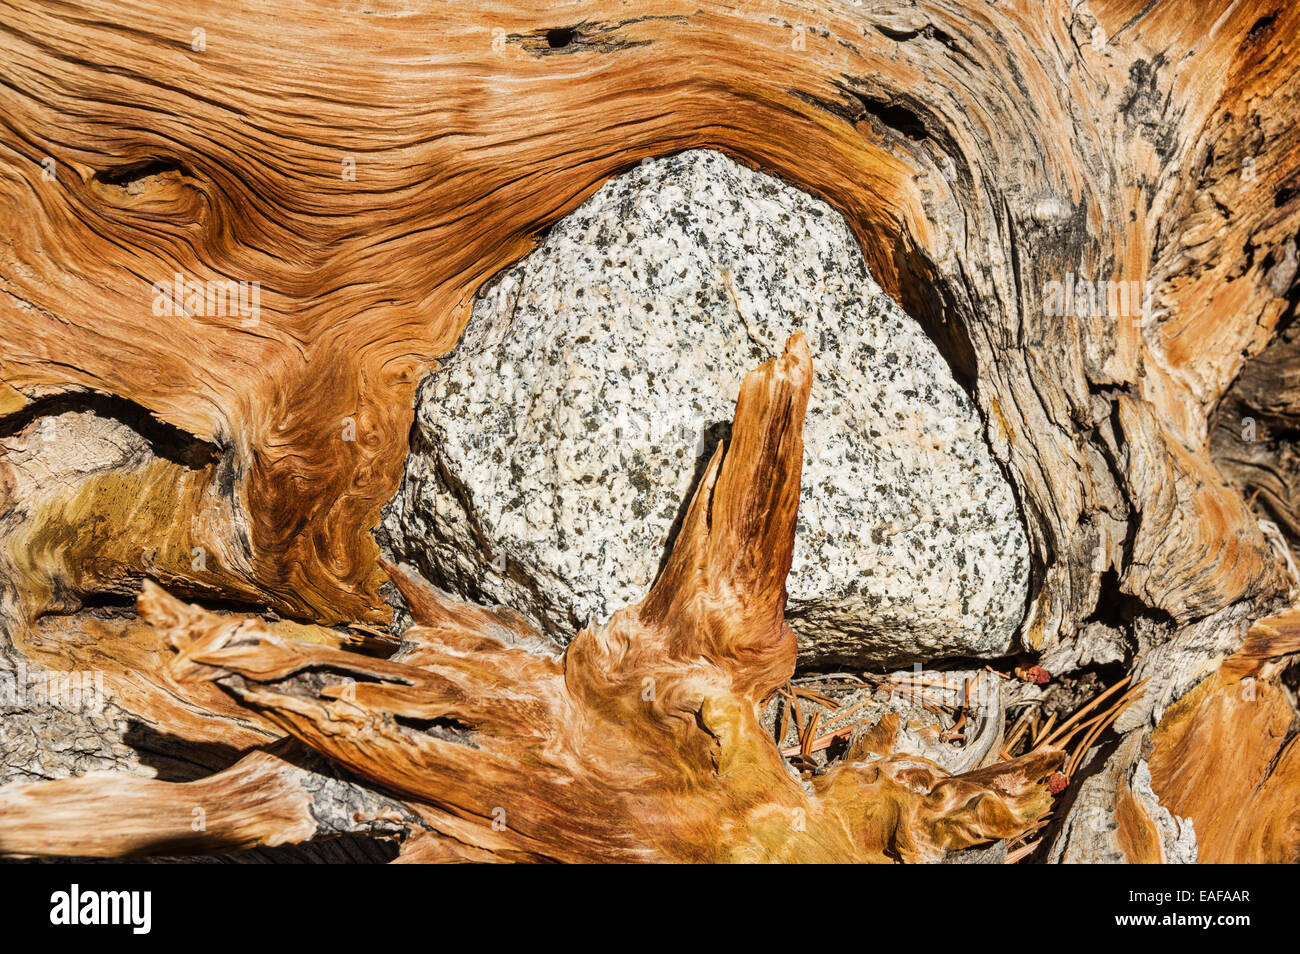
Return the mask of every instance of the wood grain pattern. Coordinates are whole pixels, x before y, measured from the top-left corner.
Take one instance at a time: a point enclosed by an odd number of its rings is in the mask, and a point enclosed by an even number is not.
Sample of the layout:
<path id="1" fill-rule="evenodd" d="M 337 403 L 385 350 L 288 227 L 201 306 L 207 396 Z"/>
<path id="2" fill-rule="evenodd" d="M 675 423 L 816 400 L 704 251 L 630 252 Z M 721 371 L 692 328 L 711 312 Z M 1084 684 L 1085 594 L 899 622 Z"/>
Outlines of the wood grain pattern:
<path id="1" fill-rule="evenodd" d="M 181 681 L 216 679 L 244 705 L 352 771 L 403 794 L 435 832 L 408 845 L 423 861 L 435 836 L 438 853 L 469 859 L 588 861 L 929 861 L 982 840 L 1018 836 L 1039 820 L 1052 803 L 1045 779 L 1064 761 L 1061 750 L 1045 746 L 1017 759 L 954 776 L 928 760 L 902 753 L 838 765 L 803 788 L 757 721 L 757 703 L 785 683 L 793 672 L 797 645 L 782 612 L 793 545 L 803 447 L 800 431 L 813 376 L 807 345 L 796 335 L 782 355 L 745 378 L 726 452 L 719 447 L 691 503 L 668 563 L 645 601 L 579 633 L 560 660 L 520 647 L 543 638 L 519 617 L 454 601 L 404 569 L 389 567 L 416 620 L 403 636 L 411 647 L 390 660 L 363 660 L 351 652 L 279 639 L 258 620 L 231 621 L 183 604 L 151 584 L 140 600 L 144 617 L 170 636 L 178 652 L 171 671 Z"/>
<path id="2" fill-rule="evenodd" d="M 1243 647 L 1167 713 L 1154 734 L 1150 763 L 1154 790 L 1168 809 L 1195 821 L 1201 863 L 1297 863 L 1300 859 L 1300 749 L 1297 745 L 1295 708 L 1277 677 L 1300 655 L 1300 610 L 1257 622 Z"/>
<path id="3" fill-rule="evenodd" d="M 324 621 L 384 618 L 369 530 L 398 479 L 418 376 L 455 342 L 474 290 L 610 175 L 642 157 L 705 144 L 723 149 L 824 196 L 847 215 L 881 284 L 935 331 L 974 382 L 996 446 L 1024 500 L 1040 576 L 1027 639 L 1042 646 L 1089 614 L 1096 596 L 1095 550 L 1116 551 L 1129 529 L 1108 519 L 1125 508 L 1107 466 L 1141 475 L 1167 439 L 1204 461 L 1205 414 L 1285 310 L 1269 281 L 1294 224 L 1297 141 L 1287 116 L 1296 94 L 1294 11 L 1262 2 L 1186 10 L 1181 4 L 815 5 L 791 3 L 695 4 L 647 0 L 630 17 L 593 2 L 564 8 L 574 41 L 553 51 L 544 38 L 559 14 L 495 3 L 444 4 L 430 11 L 289 3 L 272 16 L 254 5 L 138 3 L 96 16 L 94 4 L 9 9 L 2 38 L 12 80 L 1 90 L 0 209 L 15 228 L 0 251 L 3 382 L 28 397 L 84 387 L 123 396 L 218 449 L 233 482 L 221 488 L 248 523 L 246 540 L 227 527 L 191 530 L 196 546 L 239 540 L 230 570 L 283 611 Z M 1179 488 L 1169 505 L 1196 540 L 1141 583 L 1141 598 L 1180 617 L 1278 588 L 1273 553 L 1249 523 L 1232 527 L 1241 551 L 1215 548 L 1231 493 L 1192 461 L 1160 474 Z M 154 318 L 149 285 L 178 271 L 197 280 L 260 281 L 262 314 L 255 328 L 217 317 Z M 1155 282 L 1152 316 L 1139 322 L 1043 315 L 1041 287 L 1065 275 Z M 1111 390 L 1126 392 L 1160 434 L 1128 463 L 1112 460 L 1096 403 Z M 1230 166 L 1248 155 L 1256 178 L 1248 184 Z M 44 157 L 56 160 L 56 181 L 40 178 Z M 1252 265 L 1235 273 L 1245 235 Z M 345 417 L 356 422 L 357 440 L 342 441 Z M 356 160 L 356 181 L 342 178 L 343 159 Z M 206 49 L 192 50 L 194 29 L 205 29 Z"/>
<path id="4" fill-rule="evenodd" d="M 932 858 L 944 848 L 1020 830 L 1045 809 L 1038 780 L 1056 754 L 956 779 L 890 754 L 870 773 L 844 767 L 807 795 L 754 733 L 752 705 L 792 671 L 792 644 L 779 616 L 798 486 L 799 346 L 750 380 L 731 449 L 714 466 L 661 580 L 647 601 L 575 639 L 561 668 L 508 613 L 449 604 L 398 574 L 424 643 L 404 659 L 376 661 L 334 627 L 390 621 L 373 529 L 402 472 L 417 383 L 456 343 L 476 291 L 607 179 L 643 158 L 708 145 L 823 197 L 846 216 L 876 278 L 934 338 L 971 394 L 1018 498 L 1032 549 L 1031 597 L 1020 639 L 1027 651 L 1068 647 L 1086 623 L 1127 628 L 1131 668 L 1154 670 L 1157 701 L 1188 694 L 1166 713 L 1135 709 L 1133 732 L 1156 731 L 1151 771 L 1167 808 L 1194 816 L 1206 859 L 1294 858 L 1292 704 L 1273 669 L 1249 707 L 1229 698 L 1263 631 L 1238 648 L 1234 628 L 1283 611 L 1296 592 L 1292 555 L 1260 526 L 1255 507 L 1296 538 L 1291 398 L 1300 198 L 1300 8 L 1272 0 L 1188 4 L 1169 0 L 1008 0 L 997 2 L 580 0 L 558 7 L 501 0 L 216 2 L 44 0 L 0 10 L 0 657 L 105 670 L 120 700 L 148 723 L 244 753 L 292 736 L 412 799 L 423 821 L 403 860 L 586 858 Z M 153 284 L 181 280 L 258 284 L 258 314 L 156 314 Z M 1048 307 L 1049 286 L 1138 282 L 1141 314 Z M 520 719 L 502 753 L 472 751 L 394 720 L 499 722 Z M 210 839 L 203 850 L 299 835 L 300 801 L 275 823 Z M 532 792 L 521 828 L 493 832 L 488 788 Z M 298 674 L 307 659 L 367 678 L 343 701 Z M 1234 771 L 1232 817 L 1195 795 L 1214 765 Z M 680 817 L 648 797 L 610 803 L 603 772 L 631 790 L 682 798 Z M 1273 436 L 1244 450 L 1224 435 L 1257 410 Z M 138 615 L 121 601 L 150 582 L 228 611 L 188 610 L 149 583 Z M 1150 831 L 1124 806 L 1128 855 L 1151 857 Z M 158 790 L 130 778 L 110 785 L 125 801 Z M 661 686 L 649 712 L 638 701 L 643 677 Z M 782 813 L 802 808 L 810 821 L 797 838 Z M 543 833 L 552 823 L 575 840 L 565 849 Z M 625 762 L 629 746 L 645 761 L 634 779 Z M 266 607 L 288 620 L 251 620 Z"/>

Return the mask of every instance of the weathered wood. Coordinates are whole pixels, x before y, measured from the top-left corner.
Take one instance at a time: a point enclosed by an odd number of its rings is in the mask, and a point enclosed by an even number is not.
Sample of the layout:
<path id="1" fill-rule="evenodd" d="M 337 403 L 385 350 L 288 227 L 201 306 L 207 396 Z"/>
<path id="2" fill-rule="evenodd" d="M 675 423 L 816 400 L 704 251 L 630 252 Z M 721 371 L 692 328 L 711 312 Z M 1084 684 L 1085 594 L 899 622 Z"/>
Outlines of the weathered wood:
<path id="1" fill-rule="evenodd" d="M 825 4 L 591 0 L 554 11 L 479 0 L 408 10 L 401 3 L 248 5 L 85 2 L 4 6 L 0 24 L 0 428 L 0 649 L 8 663 L 103 670 L 122 712 L 198 745 L 225 741 L 227 759 L 294 734 L 347 763 L 373 764 L 374 750 L 333 751 L 312 727 L 328 705 L 258 684 L 251 656 L 220 679 L 235 697 L 164 665 L 174 625 L 147 625 L 124 600 L 151 579 L 188 598 L 283 614 L 327 648 L 283 650 L 388 671 L 331 626 L 389 622 L 372 528 L 401 475 L 416 383 L 455 343 L 476 290 L 610 175 L 647 156 L 711 145 L 826 198 L 849 219 L 875 276 L 935 338 L 974 396 L 1021 505 L 1035 561 L 1022 643 L 1028 651 L 1068 650 L 1087 624 L 1122 630 L 1128 670 L 1152 680 L 1118 725 L 1133 738 L 1150 733 L 1185 769 L 1152 755 L 1154 790 L 1194 819 L 1209 858 L 1295 857 L 1296 844 L 1280 833 L 1252 842 L 1188 787 L 1200 760 L 1295 713 L 1280 685 L 1292 648 L 1257 679 L 1268 708 L 1233 709 L 1222 740 L 1198 716 L 1227 690 L 1195 683 L 1237 658 L 1249 627 L 1293 598 L 1294 558 L 1243 495 L 1295 540 L 1293 336 L 1300 204 L 1300 9 L 1268 0 L 1205 4 L 1124 0 Z M 729 672 L 728 705 L 745 712 L 792 667 L 772 613 L 784 573 L 778 554 L 729 567 L 718 561 L 779 539 L 788 487 L 756 484 L 765 449 L 733 444 L 712 488 L 726 536 L 685 535 L 651 598 L 619 619 L 647 643 L 627 657 L 617 629 L 582 636 L 568 653 L 594 685 L 564 687 L 594 718 L 651 658 L 685 683 L 688 647 Z M 156 315 L 154 282 L 258 282 L 258 313 Z M 536 838 L 474 840 L 448 802 L 410 849 L 433 857 L 556 856 Z M 653 766 L 645 785 L 702 784 L 705 740 L 688 733 L 674 747 L 634 738 Z M 1137 282 L 1146 308 L 1061 308 L 1064 286 Z M 1232 807 L 1244 826 L 1281 833 L 1285 811 L 1272 793 Z M 423 612 L 476 620 L 419 624 L 446 639 L 472 639 L 488 618 L 428 603 Z M 1152 844 L 1117 781 L 1129 857 L 1152 858 Z M 646 850 L 617 839 L 590 803 L 589 853 Z M 489 656 L 540 674 L 555 661 L 485 646 Z M 700 599 L 725 604 L 700 632 L 681 627 Z M 22 777 L 59 776 L 91 765 L 53 758 Z M 655 851 L 690 858 L 699 831 Z M 384 712 L 401 692 L 356 686 Z M 950 836 L 931 835 L 903 853 L 926 858 Z M 775 780 L 781 759 L 741 746 Z M 1242 417 L 1257 418 L 1261 440 L 1241 443 Z M 129 753 L 107 760 L 126 772 L 145 771 Z M 747 799 L 708 788 L 698 799 Z M 1136 761 L 1106 771 L 1127 781 Z"/>
<path id="2" fill-rule="evenodd" d="M 812 375 L 807 346 L 795 337 L 783 356 L 746 377 L 726 453 L 719 447 L 694 497 L 665 570 L 644 602 L 578 634 L 560 661 L 514 646 L 539 642 L 543 637 L 519 618 L 451 600 L 409 573 L 390 567 L 416 622 L 404 635 L 411 647 L 391 660 L 367 660 L 335 648 L 278 639 L 259 621 L 236 622 L 181 604 L 150 583 L 140 601 L 143 617 L 169 634 L 179 654 L 171 669 L 179 680 L 217 679 L 243 704 L 358 774 L 404 794 L 443 841 L 463 857 L 575 861 L 929 861 L 983 840 L 1018 836 L 1040 819 L 1052 802 L 1045 778 L 1063 763 L 1062 750 L 1046 745 L 1025 756 L 955 776 L 919 756 L 889 753 L 878 761 L 842 763 L 803 788 L 758 724 L 756 703 L 790 679 L 796 655 L 795 637 L 783 618 L 784 580 L 791 563 L 803 446 L 800 433 Z M 427 839 L 418 839 L 411 850 L 427 851 Z"/>
<path id="3" fill-rule="evenodd" d="M 1154 790 L 1170 811 L 1196 819 L 1200 861 L 1208 863 L 1293 863 L 1300 855 L 1300 748 L 1297 744 L 1295 707 L 1277 677 L 1300 650 L 1300 613 L 1292 612 L 1254 624 L 1243 647 L 1169 711 L 1154 734 L 1150 762 Z"/>

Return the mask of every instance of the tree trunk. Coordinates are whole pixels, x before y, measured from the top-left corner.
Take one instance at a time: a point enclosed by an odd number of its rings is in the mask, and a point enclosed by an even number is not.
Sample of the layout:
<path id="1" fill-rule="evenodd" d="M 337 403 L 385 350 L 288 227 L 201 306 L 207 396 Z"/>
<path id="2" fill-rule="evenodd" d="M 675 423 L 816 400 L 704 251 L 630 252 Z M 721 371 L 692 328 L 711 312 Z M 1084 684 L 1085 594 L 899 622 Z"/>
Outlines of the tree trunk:
<path id="1" fill-rule="evenodd" d="M 206 854 L 353 838 L 362 857 L 408 860 L 938 860 L 979 843 L 1006 840 L 1011 861 L 1300 861 L 1295 685 L 1300 393 L 1294 327 L 1300 223 L 1300 10 L 1271 0 L 1215 4 L 1104 2 L 577 2 L 553 12 L 471 0 L 411 11 L 393 0 L 337 5 L 113 4 L 96 1 L 5 7 L 0 110 L 0 668 L 0 854 L 78 856 Z M 456 343 L 477 290 L 612 176 L 644 158 L 699 147 L 712 147 L 822 197 L 847 217 L 876 279 L 933 338 L 978 407 L 990 445 L 1014 489 L 1032 552 L 1031 594 L 1016 659 L 984 660 L 1002 682 L 1063 713 L 1054 726 L 995 715 L 986 755 L 953 772 L 907 749 L 886 719 L 818 739 L 811 711 L 831 713 L 802 679 L 783 611 L 794 536 L 811 360 L 801 337 L 745 379 L 728 443 L 713 456 L 650 595 L 556 650 L 517 613 L 459 602 L 382 558 L 371 532 L 402 477 L 417 383 Z M 252 308 L 158 314 L 155 283 L 230 282 Z M 964 676 L 941 707 L 969 749 L 978 711 Z M 774 710 L 800 721 L 793 753 L 763 718 Z M 907 680 L 878 673 L 855 678 L 891 692 Z M 1095 664 L 1101 639 L 1122 647 L 1119 663 Z"/>

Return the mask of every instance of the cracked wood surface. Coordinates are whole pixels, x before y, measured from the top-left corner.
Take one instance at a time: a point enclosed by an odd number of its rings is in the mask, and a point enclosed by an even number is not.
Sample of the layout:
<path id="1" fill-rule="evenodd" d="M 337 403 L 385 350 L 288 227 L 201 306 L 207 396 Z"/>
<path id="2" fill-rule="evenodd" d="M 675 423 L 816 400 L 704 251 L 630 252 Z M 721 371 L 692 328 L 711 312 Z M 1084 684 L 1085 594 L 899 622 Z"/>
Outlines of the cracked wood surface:
<path id="1" fill-rule="evenodd" d="M 202 492 L 175 500 L 176 522 L 213 556 L 203 574 L 190 569 L 189 547 L 159 553 L 156 571 L 204 588 L 257 592 L 282 611 L 322 621 L 385 618 L 369 530 L 400 477 L 416 381 L 455 341 L 477 286 L 530 249 L 538 232 L 636 159 L 693 146 L 714 145 L 826 197 L 849 218 L 880 284 L 932 328 L 975 387 L 995 448 L 1024 499 L 1038 570 L 1026 642 L 1046 646 L 1093 611 L 1101 575 L 1113 565 L 1125 590 L 1184 621 L 1283 587 L 1276 557 L 1205 454 L 1206 415 L 1287 308 L 1274 274 L 1295 231 L 1296 129 L 1296 10 L 1274 4 L 1050 3 L 803 6 L 797 3 L 692 4 L 647 0 L 629 17 L 622 6 L 585 2 L 539 11 L 483 1 L 373 17 L 346 6 L 285 4 L 272 21 L 255 7 L 145 3 L 96 13 L 95 3 L 10 8 L 1 37 L 10 79 L 0 91 L 0 213 L 11 226 L 0 251 L 0 379 L 26 399 L 84 388 L 125 397 L 215 448 L 223 463 L 199 479 L 227 504 L 206 522 Z M 1092 280 L 1152 281 L 1152 314 L 1143 320 L 1043 315 L 1040 288 L 1069 271 Z M 260 281 L 259 323 L 204 316 L 156 319 L 149 285 L 177 273 L 199 280 Z M 1137 579 L 1122 550 L 1130 530 L 1174 520 L 1187 526 L 1177 549 L 1167 541 Z M 1133 493 L 1151 470 L 1176 491 L 1152 514 Z M 571 28 L 571 43 L 552 50 L 546 32 Z M 1140 411 L 1117 423 L 1117 393 Z M 45 156 L 56 160 L 54 181 L 41 178 Z M 203 51 L 191 49 L 194 28 L 206 30 Z M 343 160 L 355 160 L 355 182 L 342 177 Z"/>
<path id="2" fill-rule="evenodd" d="M 367 658 L 330 645 L 285 638 L 261 620 L 221 616 L 183 603 L 149 582 L 140 598 L 141 617 L 169 638 L 177 654 L 168 669 L 178 684 L 216 680 L 238 703 L 356 774 L 400 795 L 430 830 L 408 840 L 405 860 L 630 861 L 939 861 L 947 851 L 1019 834 L 1041 819 L 1052 803 L 1046 778 L 1061 765 L 1065 753 L 1051 746 L 957 775 L 913 754 L 886 752 L 879 760 L 846 762 L 804 785 L 791 771 L 759 724 L 756 704 L 789 680 L 797 646 L 782 613 L 794 541 L 803 446 L 801 429 L 813 374 L 807 345 L 796 335 L 781 356 L 746 376 L 728 444 L 715 451 L 663 572 L 645 601 L 579 633 L 560 660 L 519 647 L 542 639 L 520 616 L 454 601 L 401 568 L 387 567 L 413 614 L 404 649 L 391 659 Z M 317 832 L 304 780 L 276 770 L 273 756 L 257 752 L 223 773 L 183 785 L 121 776 L 94 776 L 0 789 L 0 852 L 111 854 L 237 848 L 305 839 Z M 185 830 L 188 805 L 219 805 L 203 831 Z M 94 808 L 98 796 L 109 800 L 107 816 Z"/>
<path id="3" fill-rule="evenodd" d="M 60 668 L 102 667 L 134 718 L 205 743 L 228 731 L 231 750 L 242 753 L 290 730 L 212 689 L 168 676 L 169 649 L 125 607 L 97 612 L 154 578 L 181 595 L 291 616 L 330 646 L 349 645 L 334 624 L 388 621 L 371 529 L 402 474 L 416 383 L 455 343 L 476 290 L 610 177 L 643 157 L 714 146 L 824 197 L 847 216 L 877 280 L 932 334 L 973 394 L 1020 501 L 1035 561 L 1023 646 L 1050 652 L 1098 616 L 1129 628 L 1135 670 L 1154 677 L 1147 698 L 1120 727 L 1215 754 L 1260 726 L 1241 714 L 1221 742 L 1173 732 L 1191 709 L 1173 704 L 1240 649 L 1253 620 L 1282 610 L 1295 584 L 1289 552 L 1256 518 L 1254 507 L 1295 538 L 1292 353 L 1300 174 L 1300 9 L 1281 3 L 1082 2 L 738 3 L 597 0 L 535 7 L 477 0 L 412 11 L 400 3 L 255 5 L 74 2 L 0 8 L 0 529 L 0 638 L 5 656 Z M 259 320 L 199 314 L 156 318 L 151 285 L 179 273 L 196 280 L 260 283 Z M 1148 283 L 1150 308 L 1142 315 L 1046 314 L 1044 287 L 1067 278 Z M 1153 756 L 1152 778 L 1210 834 L 1210 853 L 1295 854 L 1294 841 L 1269 835 L 1267 848 L 1220 833 L 1218 809 L 1185 794 L 1172 767 Z M 656 595 L 658 613 L 676 614 L 701 581 L 683 569 Z M 1278 721 L 1294 708 L 1281 683 L 1289 652 L 1261 679 Z M 770 645 L 746 655 L 745 678 L 760 686 L 783 661 Z M 463 841 L 415 837 L 429 857 L 485 857 Z M 1249 413 L 1270 428 L 1258 446 L 1234 438 Z M 1280 824 L 1272 798 L 1248 802 L 1257 827 Z M 1151 855 L 1150 837 L 1129 831 L 1135 853 Z"/>

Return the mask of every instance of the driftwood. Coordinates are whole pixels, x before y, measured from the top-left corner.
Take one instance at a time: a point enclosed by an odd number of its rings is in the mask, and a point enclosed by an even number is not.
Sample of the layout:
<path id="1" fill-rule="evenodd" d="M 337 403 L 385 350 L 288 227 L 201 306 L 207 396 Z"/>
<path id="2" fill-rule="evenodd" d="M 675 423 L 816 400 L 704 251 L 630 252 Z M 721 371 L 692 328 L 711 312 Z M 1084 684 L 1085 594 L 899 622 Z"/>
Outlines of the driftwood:
<path id="1" fill-rule="evenodd" d="M 217 3 L 116 5 L 95 1 L 5 8 L 0 46 L 0 651 L 6 671 L 95 673 L 107 705 L 89 716 L 25 702 L 6 704 L 0 748 L 0 853 L 66 855 L 220 851 L 356 832 L 401 840 L 403 859 L 936 859 L 949 849 L 1036 832 L 1061 857 L 1171 860 L 1158 811 L 1192 822 L 1201 860 L 1297 860 L 1293 679 L 1297 467 L 1294 331 L 1300 202 L 1300 11 L 1283 3 L 1079 2 L 586 2 L 564 10 L 451 0 L 419 11 L 385 0 L 364 5 L 281 4 L 275 12 Z M 795 651 L 780 617 L 794 521 L 807 360 L 798 342 L 747 380 L 731 442 L 713 464 L 653 593 L 555 655 L 511 613 L 456 604 L 390 567 L 416 622 L 393 636 L 374 527 L 402 472 L 416 384 L 457 339 L 476 290 L 612 175 L 642 158 L 698 146 L 714 147 L 824 197 L 849 219 L 875 277 L 931 334 L 976 402 L 1021 506 L 1034 562 L 1022 647 L 1058 673 L 1147 682 L 1081 757 L 1034 731 L 1026 753 L 955 776 L 897 752 L 798 780 L 758 723 L 757 707 L 791 676 Z M 258 282 L 256 310 L 158 314 L 155 282 Z M 1070 824 L 1088 773 L 1106 782 L 1088 804 L 1107 833 L 1094 843 Z M 1125 658 L 1112 672 L 1081 661 L 1098 631 L 1120 633 Z M 1051 772 L 1070 767 L 1068 785 L 1045 829 Z M 147 832 L 135 806 L 156 800 L 169 807 Z M 1158 809 L 1132 786 L 1148 770 Z M 107 810 L 116 837 L 89 828 Z"/>

